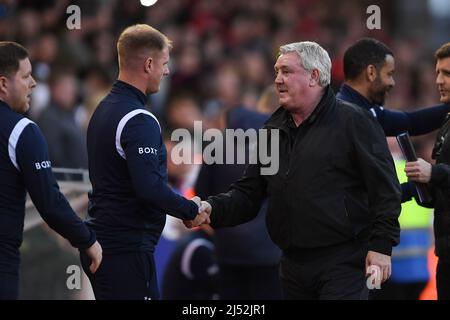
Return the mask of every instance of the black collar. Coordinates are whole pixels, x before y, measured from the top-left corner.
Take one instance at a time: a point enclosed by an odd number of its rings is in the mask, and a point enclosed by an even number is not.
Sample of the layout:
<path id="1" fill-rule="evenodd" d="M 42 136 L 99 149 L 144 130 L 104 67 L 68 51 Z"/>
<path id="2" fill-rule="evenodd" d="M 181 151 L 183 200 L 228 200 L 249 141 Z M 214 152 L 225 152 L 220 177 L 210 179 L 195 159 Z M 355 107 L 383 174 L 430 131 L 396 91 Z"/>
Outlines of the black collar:
<path id="1" fill-rule="evenodd" d="M 307 119 L 306 119 L 301 123 L 309 125 L 315 122 L 317 119 L 330 104 L 335 100 L 335 96 L 333 90 L 329 84 L 325 89 L 322 97 L 317 106 Z M 292 118 L 291 114 L 282 107 L 281 107 L 264 123 L 268 126 L 274 127 L 282 129 L 287 129 L 295 127 L 295 123 Z"/>

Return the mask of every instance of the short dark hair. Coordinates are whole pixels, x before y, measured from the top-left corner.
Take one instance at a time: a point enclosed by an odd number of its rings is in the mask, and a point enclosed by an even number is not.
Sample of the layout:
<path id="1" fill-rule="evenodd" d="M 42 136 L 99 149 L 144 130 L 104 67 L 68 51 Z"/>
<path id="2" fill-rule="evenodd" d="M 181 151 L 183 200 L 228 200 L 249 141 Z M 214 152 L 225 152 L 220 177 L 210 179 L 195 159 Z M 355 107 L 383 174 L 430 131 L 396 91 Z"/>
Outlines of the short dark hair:
<path id="1" fill-rule="evenodd" d="M 390 48 L 383 43 L 373 38 L 362 38 L 347 49 L 344 55 L 344 73 L 345 79 L 356 79 L 368 65 L 373 65 L 377 67 L 377 69 L 381 67 L 385 61 L 387 55 L 390 55 L 394 56 Z"/>
<path id="2" fill-rule="evenodd" d="M 17 43 L 8 41 L 0 41 L 0 76 L 10 77 L 16 73 L 19 69 L 19 62 L 29 56 L 27 51 L 24 47 Z"/>
<path id="3" fill-rule="evenodd" d="M 446 58 L 450 57 L 450 42 L 443 44 L 435 53 L 435 57 L 437 60 Z"/>

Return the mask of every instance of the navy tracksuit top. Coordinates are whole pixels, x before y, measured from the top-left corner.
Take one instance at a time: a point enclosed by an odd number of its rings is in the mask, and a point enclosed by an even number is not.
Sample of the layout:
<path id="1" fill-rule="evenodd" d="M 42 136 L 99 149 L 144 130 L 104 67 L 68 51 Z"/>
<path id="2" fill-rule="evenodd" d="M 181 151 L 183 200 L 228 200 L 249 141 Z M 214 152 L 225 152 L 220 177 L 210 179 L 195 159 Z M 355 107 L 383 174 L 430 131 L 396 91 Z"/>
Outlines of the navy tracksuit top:
<path id="1" fill-rule="evenodd" d="M 198 208 L 195 203 L 173 192 L 167 184 L 167 156 L 161 133 L 161 128 L 157 119 L 145 107 L 147 99 L 145 94 L 133 86 L 119 80 L 114 83 L 110 92 L 100 103 L 93 115 L 88 127 L 87 140 L 90 180 L 93 188 L 91 193 L 87 224 L 94 229 L 106 255 L 134 251 L 149 250 L 153 252 L 165 224 L 165 213 L 184 220 L 195 218 Z"/>
<path id="2" fill-rule="evenodd" d="M 346 84 L 343 84 L 340 88 L 336 96 L 339 99 L 351 103 L 369 111 L 375 116 L 382 127 L 386 136 L 395 136 L 401 133 L 408 131 L 411 136 L 420 135 L 428 133 L 441 127 L 448 112 L 450 112 L 450 105 L 446 104 L 442 104 L 420 109 L 412 112 L 404 112 L 385 109 L 384 107 L 372 103 L 358 92 Z"/>
<path id="3" fill-rule="evenodd" d="M 32 200 L 42 217 L 49 226 L 71 242 L 73 246 L 82 249 L 89 247 L 95 242 L 95 234 L 88 229 L 73 211 L 65 198 L 61 193 L 53 175 L 46 142 L 38 126 L 27 118 L 15 112 L 4 102 L 0 100 L 0 273 L 6 273 L 17 275 L 19 270 L 20 258 L 19 248 L 22 242 L 25 209 L 26 191 L 30 194 Z"/>

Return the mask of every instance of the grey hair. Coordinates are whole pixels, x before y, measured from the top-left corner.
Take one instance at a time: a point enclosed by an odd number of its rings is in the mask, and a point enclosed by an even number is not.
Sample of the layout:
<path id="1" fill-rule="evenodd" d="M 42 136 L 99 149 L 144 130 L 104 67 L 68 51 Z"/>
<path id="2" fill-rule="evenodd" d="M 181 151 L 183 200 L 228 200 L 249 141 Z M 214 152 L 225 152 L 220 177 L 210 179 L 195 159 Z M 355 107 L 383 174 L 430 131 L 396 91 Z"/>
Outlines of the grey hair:
<path id="1" fill-rule="evenodd" d="M 293 52 L 297 53 L 300 58 L 301 65 L 305 70 L 309 72 L 316 68 L 319 72 L 319 83 L 322 88 L 330 84 L 331 80 L 331 60 L 326 50 L 324 49 L 317 43 L 308 41 L 303 42 L 299 42 L 287 44 L 280 47 L 279 51 L 279 55 L 285 54 Z"/>

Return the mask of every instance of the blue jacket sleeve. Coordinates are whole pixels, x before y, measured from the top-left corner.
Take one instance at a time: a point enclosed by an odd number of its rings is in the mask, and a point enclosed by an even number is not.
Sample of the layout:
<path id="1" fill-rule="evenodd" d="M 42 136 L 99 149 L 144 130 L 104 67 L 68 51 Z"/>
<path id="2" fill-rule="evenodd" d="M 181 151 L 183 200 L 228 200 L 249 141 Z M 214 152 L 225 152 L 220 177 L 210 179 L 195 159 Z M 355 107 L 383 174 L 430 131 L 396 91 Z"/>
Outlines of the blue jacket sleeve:
<path id="1" fill-rule="evenodd" d="M 413 197 L 416 197 L 416 192 L 414 183 L 410 182 L 406 182 L 401 184 L 402 193 L 402 197 L 401 201 L 402 203 L 407 202 L 413 199 Z"/>
<path id="2" fill-rule="evenodd" d="M 414 198 L 417 204 L 424 207 L 430 208 L 434 208 L 435 202 L 435 201 L 433 193 L 433 186 L 432 184 L 428 184 L 428 185 L 430 192 L 431 197 L 431 201 L 427 202 L 421 202 L 419 198 L 415 184 L 416 183 L 410 182 L 406 182 L 401 184 L 402 192 L 402 203 L 412 200 Z"/>
<path id="3" fill-rule="evenodd" d="M 82 249 L 90 247 L 95 241 L 95 234 L 85 226 L 81 219 L 76 214 L 60 191 L 57 183 L 53 175 L 49 158 L 47 145 L 39 128 L 34 124 L 30 124 L 23 131 L 18 141 L 16 148 L 16 158 L 23 177 L 25 186 L 34 204 L 44 220 L 50 227 L 70 242 L 75 247 Z"/>
<path id="4" fill-rule="evenodd" d="M 166 163 L 162 163 L 160 158 L 163 144 L 159 126 L 156 121 L 149 116 L 140 114 L 134 117 L 127 122 L 122 133 L 121 142 L 126 158 L 129 171 L 136 196 L 151 207 L 155 207 L 175 217 L 185 220 L 190 220 L 196 217 L 198 210 L 198 206 L 192 201 L 188 200 L 172 191 L 165 180 L 165 176 L 167 168 Z M 142 152 L 147 149 L 149 152 Z"/>
<path id="5" fill-rule="evenodd" d="M 450 112 L 450 105 L 444 104 L 424 108 L 413 112 L 404 112 L 382 109 L 382 111 L 379 119 L 384 131 L 387 136 L 394 136 L 406 131 L 407 131 L 412 135 L 420 135 L 425 134 L 440 128 L 448 112 Z"/>

